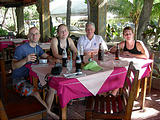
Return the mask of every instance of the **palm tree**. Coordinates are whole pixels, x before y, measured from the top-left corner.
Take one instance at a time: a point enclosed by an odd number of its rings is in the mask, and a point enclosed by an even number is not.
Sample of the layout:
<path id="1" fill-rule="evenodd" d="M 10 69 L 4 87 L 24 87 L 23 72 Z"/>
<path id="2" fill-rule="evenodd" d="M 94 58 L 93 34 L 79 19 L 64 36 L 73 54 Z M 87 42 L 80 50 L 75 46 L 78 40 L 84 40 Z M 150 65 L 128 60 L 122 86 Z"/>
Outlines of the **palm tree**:
<path id="1" fill-rule="evenodd" d="M 138 22 L 140 14 L 143 4 L 143 0 L 133 0 L 133 2 L 132 2 L 129 0 L 109 0 L 108 3 L 108 11 L 114 14 L 118 15 L 119 18 L 128 18 L 129 20 L 130 21 L 134 23 L 135 25 L 135 33 L 136 33 Z"/>

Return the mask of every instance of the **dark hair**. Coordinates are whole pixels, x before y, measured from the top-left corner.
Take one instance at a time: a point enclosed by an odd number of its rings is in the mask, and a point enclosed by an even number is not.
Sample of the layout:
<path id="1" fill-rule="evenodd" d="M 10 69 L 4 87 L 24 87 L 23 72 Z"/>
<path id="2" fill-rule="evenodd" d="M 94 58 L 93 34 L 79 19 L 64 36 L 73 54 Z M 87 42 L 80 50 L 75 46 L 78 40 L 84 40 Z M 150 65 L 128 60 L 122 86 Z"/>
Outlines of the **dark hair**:
<path id="1" fill-rule="evenodd" d="M 57 34 L 59 32 L 59 28 L 62 26 L 63 26 L 67 27 L 67 31 L 68 29 L 67 25 L 63 24 L 60 24 L 57 28 Z"/>
<path id="2" fill-rule="evenodd" d="M 133 33 L 133 29 L 129 26 L 125 27 L 123 30 L 123 34 L 124 34 L 126 30 L 131 30 Z"/>

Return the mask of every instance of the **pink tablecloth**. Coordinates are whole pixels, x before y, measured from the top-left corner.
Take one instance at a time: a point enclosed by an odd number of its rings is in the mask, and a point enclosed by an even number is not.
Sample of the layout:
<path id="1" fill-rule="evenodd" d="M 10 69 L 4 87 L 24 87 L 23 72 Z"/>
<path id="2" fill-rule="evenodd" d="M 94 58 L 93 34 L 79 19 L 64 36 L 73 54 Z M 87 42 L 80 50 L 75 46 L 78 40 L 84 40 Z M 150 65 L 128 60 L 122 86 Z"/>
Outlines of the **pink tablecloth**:
<path id="1" fill-rule="evenodd" d="M 87 90 L 76 78 L 70 78 L 56 77 L 52 77 L 52 79 L 49 84 L 49 86 L 57 90 L 57 92 L 60 102 L 61 107 L 65 107 L 70 100 L 73 99 L 79 98 L 87 96 L 91 96 L 93 94 Z M 108 77 L 103 85 L 99 91 L 98 94 L 101 93 L 116 89 L 116 88 L 120 88 L 123 87 L 124 82 L 126 74 L 126 69 L 123 67 L 119 68 L 115 68 L 113 72 L 111 73 L 110 77 Z M 97 79 L 98 81 L 98 78 Z"/>
<path id="2" fill-rule="evenodd" d="M 0 41 L 0 51 L 4 50 L 3 49 L 8 47 L 8 45 L 13 45 L 14 44 L 13 41 Z"/>
<path id="3" fill-rule="evenodd" d="M 4 50 L 3 49 L 8 47 L 8 45 L 11 45 L 16 44 L 16 46 L 21 45 L 19 44 L 24 43 L 30 41 L 26 39 L 13 39 L 12 41 L 8 39 L 2 39 L 4 40 L 0 40 L 0 51 Z"/>

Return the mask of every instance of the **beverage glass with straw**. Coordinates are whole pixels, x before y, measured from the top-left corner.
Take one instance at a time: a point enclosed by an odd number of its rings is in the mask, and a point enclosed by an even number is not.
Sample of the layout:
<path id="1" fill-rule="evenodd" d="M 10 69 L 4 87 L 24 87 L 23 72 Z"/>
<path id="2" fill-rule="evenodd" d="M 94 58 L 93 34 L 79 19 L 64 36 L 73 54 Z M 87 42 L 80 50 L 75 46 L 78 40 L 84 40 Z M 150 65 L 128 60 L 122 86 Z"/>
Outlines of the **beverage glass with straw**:
<path id="1" fill-rule="evenodd" d="M 37 51 L 35 46 L 34 50 L 36 58 L 35 62 L 33 62 L 38 64 L 38 56 Z"/>
<path id="2" fill-rule="evenodd" d="M 72 52 L 70 50 L 70 58 L 71 59 L 67 60 L 67 73 L 70 73 L 72 69 Z"/>

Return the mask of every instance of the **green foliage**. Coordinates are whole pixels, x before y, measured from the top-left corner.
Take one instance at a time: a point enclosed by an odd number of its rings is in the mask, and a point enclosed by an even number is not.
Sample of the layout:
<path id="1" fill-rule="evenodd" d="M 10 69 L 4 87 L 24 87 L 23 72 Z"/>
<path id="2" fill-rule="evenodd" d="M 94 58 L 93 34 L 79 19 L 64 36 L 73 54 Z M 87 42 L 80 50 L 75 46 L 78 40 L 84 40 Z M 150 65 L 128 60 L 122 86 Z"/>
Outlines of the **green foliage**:
<path id="1" fill-rule="evenodd" d="M 56 35 L 56 26 L 53 27 L 52 25 L 51 30 L 51 37 L 57 36 Z"/>
<path id="2" fill-rule="evenodd" d="M 127 18 L 134 23 L 137 24 L 139 17 L 143 4 L 143 0 L 133 0 L 133 3 L 132 3 L 128 0 L 109 0 L 108 3 L 108 11 L 114 14 L 118 15 L 119 18 Z"/>
<path id="3" fill-rule="evenodd" d="M 158 20 L 160 17 L 160 0 L 159 3 L 154 3 L 152 9 L 152 11 L 151 18 L 154 19 Z"/>
<path id="4" fill-rule="evenodd" d="M 39 13 L 38 13 L 36 5 L 32 5 L 32 6 L 25 7 L 24 10 L 24 20 L 35 20 L 39 19 Z"/>
<path id="5" fill-rule="evenodd" d="M 160 26 L 159 28 L 157 24 L 159 23 L 152 21 L 150 21 L 149 25 L 145 31 L 143 33 L 144 36 L 150 38 L 156 35 L 157 35 L 158 38 L 160 38 Z M 152 44 L 151 49 L 158 51 L 160 51 L 160 41 L 159 43 L 155 43 L 154 45 L 154 43 Z"/>
<path id="6" fill-rule="evenodd" d="M 113 24 L 112 27 L 109 23 L 108 26 L 106 28 L 106 39 L 108 42 L 114 39 L 115 38 L 119 38 L 116 40 L 121 39 L 122 39 L 120 35 L 121 35 L 122 29 L 122 27 L 120 26 L 118 27 L 117 25 Z"/>
<path id="7" fill-rule="evenodd" d="M 8 30 L 12 31 L 16 31 L 15 26 L 14 24 L 7 26 Z"/>
<path id="8" fill-rule="evenodd" d="M 7 30 L 5 30 L 1 28 L 0 29 L 0 36 L 7 36 L 8 34 Z"/>

